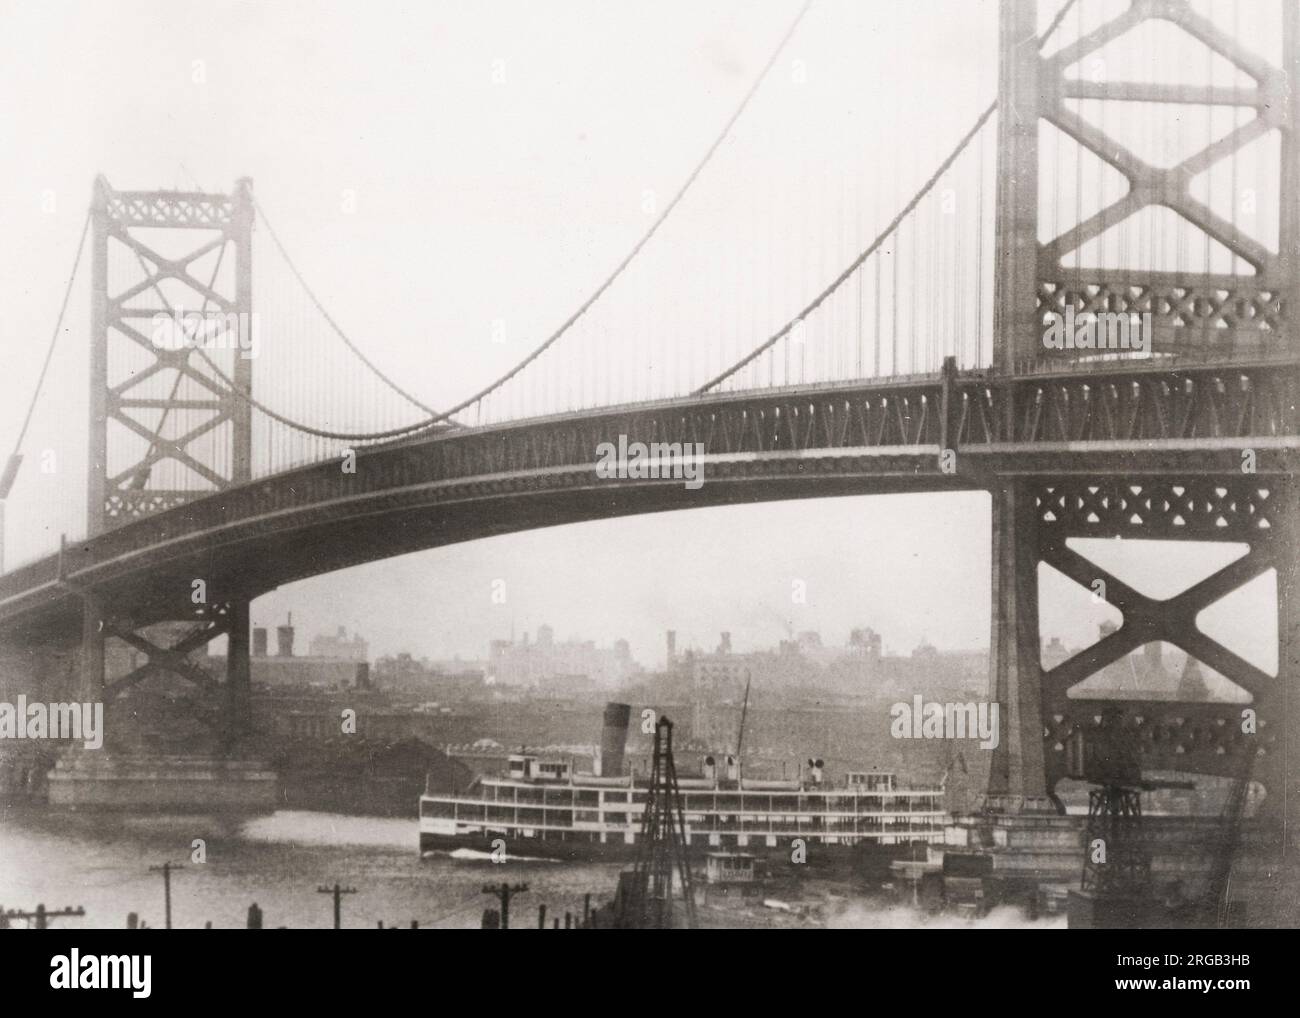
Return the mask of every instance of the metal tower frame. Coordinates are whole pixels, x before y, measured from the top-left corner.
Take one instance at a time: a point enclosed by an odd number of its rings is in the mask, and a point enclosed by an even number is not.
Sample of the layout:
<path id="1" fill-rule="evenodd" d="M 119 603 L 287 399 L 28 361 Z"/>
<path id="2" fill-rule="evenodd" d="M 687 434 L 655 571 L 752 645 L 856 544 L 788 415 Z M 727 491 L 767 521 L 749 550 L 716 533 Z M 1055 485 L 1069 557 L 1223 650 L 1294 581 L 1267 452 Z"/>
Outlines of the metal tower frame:
<path id="1" fill-rule="evenodd" d="M 632 922 L 636 928 L 667 929 L 673 925 L 673 897 L 680 892 L 687 927 L 694 928 L 696 924 L 696 907 L 688 856 L 686 831 L 672 748 L 673 722 L 661 717 L 655 726 L 652 770 L 642 822 L 637 857 L 633 872 L 631 900 L 625 903 L 625 922 Z"/>
<path id="2" fill-rule="evenodd" d="M 102 175 L 95 179 L 92 204 L 92 274 L 87 529 L 90 538 L 124 523 L 181 505 L 193 498 L 251 480 L 252 405 L 208 372 L 196 370 L 191 344 L 159 345 L 149 325 L 161 314 L 171 317 L 183 311 L 219 317 L 219 329 L 229 329 L 232 314 L 238 329 L 252 329 L 252 230 L 254 214 L 251 179 L 241 178 L 230 195 L 174 191 L 116 191 Z M 110 700 L 155 673 L 167 672 L 216 697 L 219 726 L 228 747 L 251 725 L 248 598 L 238 591 L 212 591 L 212 600 L 197 605 L 180 590 L 169 620 L 192 624 L 183 636 L 163 642 L 87 591 L 80 591 L 83 607 L 81 667 L 83 693 L 93 700 Z M 145 655 L 145 664 L 106 683 L 104 643 L 112 635 Z M 226 680 L 220 685 L 188 655 L 222 634 L 228 638 Z M 145 452 L 110 474 L 111 421 L 148 444 Z M 143 277 L 120 292 L 110 293 L 110 251 L 116 247 L 134 259 Z M 163 488 L 152 483 L 153 467 L 168 459 L 180 464 L 202 483 L 194 488 Z M 193 231 L 196 242 L 180 255 L 160 251 L 152 231 Z M 110 374 L 115 352 L 148 354 L 147 365 L 116 380 Z M 252 395 L 252 358 L 236 355 L 229 379 L 241 393 Z M 207 419 L 170 438 L 165 427 L 172 412 L 209 411 Z M 201 302 L 198 308 L 176 308 L 163 289 L 169 279 L 178 282 Z M 197 441 L 227 424 L 228 442 L 205 462 Z M 150 396 L 145 383 L 175 371 L 169 399 Z M 195 275 L 195 264 L 215 251 L 214 266 L 207 280 Z M 228 251 L 233 251 L 233 268 L 223 292 L 219 271 Z M 157 425 L 148 428 L 131 411 L 156 412 Z M 190 383 L 190 394 L 177 398 L 182 378 Z"/>
<path id="3" fill-rule="evenodd" d="M 242 328 L 252 328 L 251 242 L 253 217 L 252 182 L 243 177 L 230 195 L 172 191 L 115 191 L 102 175 L 95 179 L 92 207 L 92 277 L 90 419 L 87 528 L 92 537 L 124 522 L 179 505 L 196 496 L 251 480 L 251 405 L 193 365 L 190 346 L 167 347 L 156 344 L 148 326 L 159 315 L 184 311 L 238 317 Z M 111 421 L 148 443 L 147 451 L 110 475 Z M 144 278 L 119 293 L 109 293 L 110 248 L 119 247 L 134 258 Z M 151 485 L 151 468 L 166 459 L 180 463 L 208 487 L 168 489 Z M 121 347 L 143 349 L 151 359 L 145 368 L 116 381 L 109 376 L 113 353 Z M 195 231 L 196 246 L 178 257 L 158 251 L 150 230 Z M 229 422 L 229 443 L 221 462 L 207 462 L 195 448 L 196 440 Z M 210 410 L 210 417 L 176 437 L 168 438 L 163 430 L 172 411 Z M 161 289 L 167 280 L 176 280 L 203 302 L 200 308 L 178 309 Z M 170 370 L 177 373 L 171 399 L 161 399 L 143 393 L 144 384 Z M 252 359 L 236 356 L 232 380 L 241 392 L 252 394 Z M 234 249 L 233 289 L 221 293 L 217 277 L 227 249 Z M 216 251 L 215 268 L 207 280 L 195 276 L 194 263 Z M 202 393 L 201 398 L 176 399 L 177 387 L 182 376 Z M 153 429 L 143 424 L 130 411 L 158 412 L 158 424 Z"/>
<path id="4" fill-rule="evenodd" d="M 1263 358 L 1294 387 L 1300 355 L 1294 309 L 1300 305 L 1300 19 L 1295 3 L 1283 3 L 1283 67 L 1270 66 L 1182 0 L 1134 0 L 1130 8 L 1047 57 L 1041 56 L 1034 0 L 1001 0 L 998 193 L 996 218 L 995 375 L 1001 381 L 1005 434 L 1036 433 L 1040 418 L 1052 417 L 1066 437 L 1120 411 L 1117 430 L 1137 432 L 1140 421 L 1159 418 L 1163 432 L 1190 436 L 1193 414 L 1222 420 L 1233 450 L 1264 444 L 1283 432 L 1261 431 L 1258 402 L 1270 398 L 1224 361 L 1236 356 Z M 1258 772 L 1271 794 L 1265 806 L 1300 831 L 1300 775 L 1284 761 L 1300 750 L 1300 529 L 1295 478 L 1286 474 L 1224 474 L 1206 470 L 1141 477 L 1125 475 L 1120 451 L 1104 476 L 1033 474 L 998 477 L 992 487 L 992 682 L 1007 721 L 990 769 L 990 805 L 1012 810 L 1060 808 L 1052 789 L 1065 773 L 1065 745 L 1071 732 L 1092 727 L 1114 701 L 1069 697 L 1070 688 L 1149 641 L 1168 641 L 1207 664 L 1250 693 L 1250 704 L 1127 701 L 1126 733 L 1150 766 L 1220 774 L 1237 773 L 1241 756 L 1261 753 Z M 1041 343 L 1047 314 L 1073 312 L 1151 313 L 1155 353 L 1179 355 L 1166 369 L 1152 363 L 1141 381 L 1024 384 L 1027 377 L 1064 368 Z M 1253 268 L 1253 275 L 1065 268 L 1061 258 L 1152 204 L 1169 208 Z M 1222 88 L 1066 78 L 1066 69 L 1143 23 L 1154 20 L 1192 36 L 1254 80 L 1251 88 Z M 1252 107 L 1255 117 L 1170 169 L 1154 167 L 1072 111 L 1067 99 L 1138 101 L 1166 106 L 1171 118 L 1191 103 Z M 1118 537 L 1248 544 L 1249 554 L 1169 600 L 1147 598 L 1068 546 L 1070 537 Z M 1192 177 L 1273 129 L 1280 134 L 1279 252 L 1275 255 L 1191 194 Z M 1127 193 L 1045 243 L 1039 243 L 1039 129 L 1046 121 L 1126 178 Z M 1037 572 L 1046 562 L 1086 588 L 1104 579 L 1107 600 L 1125 615 L 1121 628 L 1048 672 L 1041 663 Z M 1272 568 L 1277 570 L 1279 674 L 1270 676 L 1203 634 L 1195 625 L 1198 612 Z M 1241 733 L 1241 711 L 1246 705 L 1259 713 L 1259 735 Z"/>

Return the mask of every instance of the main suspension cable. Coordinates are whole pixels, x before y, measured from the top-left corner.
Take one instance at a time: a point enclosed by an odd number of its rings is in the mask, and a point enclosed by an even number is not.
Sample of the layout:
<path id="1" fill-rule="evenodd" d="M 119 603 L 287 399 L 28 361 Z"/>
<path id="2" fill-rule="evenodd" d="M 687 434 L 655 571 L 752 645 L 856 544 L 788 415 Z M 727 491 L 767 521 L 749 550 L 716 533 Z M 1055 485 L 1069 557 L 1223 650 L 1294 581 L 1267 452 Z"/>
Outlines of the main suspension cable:
<path id="1" fill-rule="evenodd" d="M 67 282 L 52 336 L 48 345 L 42 366 L 18 436 L 14 446 L 13 457 L 18 455 L 32 419 L 37 402 L 49 369 L 65 315 L 91 223 L 91 211 L 87 210 L 77 247 L 72 269 Z"/>
<path id="2" fill-rule="evenodd" d="M 521 361 L 490 384 L 444 413 L 443 417 L 456 413 L 476 403 L 498 389 L 539 357 L 566 333 L 596 302 L 622 274 L 636 256 L 655 234 L 680 202 L 719 149 L 773 67 L 812 5 L 813 0 L 806 0 L 737 107 L 700 160 L 662 212 L 614 270 L 568 319 Z M 434 424 L 440 417 L 429 421 Z"/>
<path id="3" fill-rule="evenodd" d="M 790 333 L 796 326 L 819 307 L 873 254 L 894 234 L 899 226 L 933 188 L 944 173 L 948 170 L 996 110 L 996 99 L 980 116 L 948 156 L 884 229 L 841 273 L 792 319 L 739 360 L 694 391 L 692 395 L 703 395 L 752 362 Z"/>
<path id="4" fill-rule="evenodd" d="M 445 417 L 404 389 L 374 364 L 343 330 L 329 313 L 308 284 L 287 251 L 266 214 L 254 195 L 252 199 L 255 210 L 266 228 L 276 248 L 314 306 L 345 345 L 366 367 L 395 392 L 426 414 L 438 419 Z"/>
<path id="5" fill-rule="evenodd" d="M 974 138 L 997 109 L 996 98 L 980 115 L 972 126 L 911 199 L 875 239 L 823 290 L 801 311 L 781 328 L 739 360 L 694 391 L 691 395 L 703 395 L 751 363 L 792 331 L 798 324 L 819 307 L 886 241 L 932 189 Z M 1036 39 L 1040 48 L 1046 43 L 1074 5 L 1075 0 L 1066 0 L 1044 32 Z"/>

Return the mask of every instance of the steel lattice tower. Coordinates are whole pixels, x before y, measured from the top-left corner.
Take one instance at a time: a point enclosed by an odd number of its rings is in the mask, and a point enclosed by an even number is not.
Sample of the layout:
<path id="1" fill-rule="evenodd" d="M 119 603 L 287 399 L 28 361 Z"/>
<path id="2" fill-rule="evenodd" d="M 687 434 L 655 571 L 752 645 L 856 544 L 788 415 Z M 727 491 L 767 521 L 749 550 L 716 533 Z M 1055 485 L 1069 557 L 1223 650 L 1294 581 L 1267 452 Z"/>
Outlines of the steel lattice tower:
<path id="1" fill-rule="evenodd" d="M 674 898 L 680 896 L 684 919 L 688 929 L 696 926 L 696 908 L 689 861 L 685 825 L 672 748 L 673 723 L 666 718 L 660 718 L 655 727 L 652 771 L 642 823 L 636 863 L 634 868 L 630 899 L 624 907 L 625 922 L 637 928 L 664 929 L 672 928 L 674 920 Z"/>

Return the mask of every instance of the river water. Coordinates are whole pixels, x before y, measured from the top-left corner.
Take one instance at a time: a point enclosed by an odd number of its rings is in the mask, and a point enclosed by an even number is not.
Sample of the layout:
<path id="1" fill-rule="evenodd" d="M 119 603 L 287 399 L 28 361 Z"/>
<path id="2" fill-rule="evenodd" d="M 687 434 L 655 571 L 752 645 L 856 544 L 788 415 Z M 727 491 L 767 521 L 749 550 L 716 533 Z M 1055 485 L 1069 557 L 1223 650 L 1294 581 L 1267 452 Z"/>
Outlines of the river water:
<path id="1" fill-rule="evenodd" d="M 280 811 L 264 817 L 238 819 L 203 816 L 129 816 L 107 813 L 73 813 L 0 806 L 0 907 L 30 910 L 41 902 L 49 909 L 84 906 L 86 916 L 55 920 L 63 928 L 123 928 L 131 911 L 152 927 L 164 926 L 163 876 L 149 868 L 167 862 L 183 865 L 171 874 L 174 928 L 244 928 L 249 904 L 258 903 L 265 927 L 329 928 L 333 921 L 332 895 L 317 890 L 338 883 L 357 891 L 342 898 L 342 927 L 407 926 L 414 918 L 424 928 L 479 928 L 483 908 L 497 905 L 483 890 L 484 883 L 523 882 L 530 888 L 512 902 L 511 928 L 536 928 L 538 904 L 548 906 L 548 925 L 567 910 L 580 917 L 585 893 L 592 893 L 593 906 L 611 897 L 621 864 L 573 864 L 513 859 L 501 866 L 471 853 L 418 856 L 416 820 L 350 816 L 308 811 Z M 1026 926 L 1028 920 L 1016 909 L 998 909 L 980 920 L 933 916 L 836 893 L 827 925 L 854 928 Z M 194 862 L 194 840 L 202 840 L 206 861 Z M 1064 918 L 1052 918 L 1033 925 L 1064 928 Z"/>
<path id="2" fill-rule="evenodd" d="M 586 891 L 597 905 L 613 892 L 618 864 L 575 865 L 515 859 L 499 866 L 484 858 L 418 857 L 416 821 L 291 811 L 242 820 L 197 816 L 128 817 L 110 814 L 73 814 L 0 807 L 0 904 L 7 909 L 85 907 L 86 917 L 56 920 L 60 927 L 123 928 L 131 911 L 151 926 L 164 926 L 163 876 L 149 869 L 168 861 L 184 865 L 171 875 L 174 928 L 244 928 L 250 902 L 262 908 L 264 927 L 329 928 L 332 924 L 332 895 L 318 893 L 317 887 L 337 883 L 357 889 L 342 899 L 343 928 L 370 928 L 419 921 L 422 927 L 478 928 L 483 909 L 496 903 L 481 891 L 485 882 L 526 882 L 530 889 L 512 902 L 511 927 L 536 928 L 538 904 L 547 904 L 550 917 L 581 913 Z M 207 860 L 194 863 L 194 839 L 202 839 Z"/>

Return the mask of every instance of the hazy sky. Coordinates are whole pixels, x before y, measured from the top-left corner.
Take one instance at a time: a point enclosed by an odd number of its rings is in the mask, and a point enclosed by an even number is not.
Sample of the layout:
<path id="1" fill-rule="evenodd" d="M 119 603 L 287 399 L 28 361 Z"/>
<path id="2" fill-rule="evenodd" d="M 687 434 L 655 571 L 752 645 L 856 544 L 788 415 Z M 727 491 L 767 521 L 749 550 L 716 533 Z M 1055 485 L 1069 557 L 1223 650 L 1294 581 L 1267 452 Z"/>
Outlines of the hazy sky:
<path id="1" fill-rule="evenodd" d="M 665 201 L 708 145 L 799 8 L 792 2 L 219 3 L 218 2 L 0 3 L 0 216 L 0 304 L 5 308 L 0 439 L 12 442 L 43 354 L 96 172 L 121 188 L 173 187 L 224 190 L 245 175 L 316 292 L 375 361 L 430 403 L 443 406 L 478 387 L 563 320 L 646 228 L 646 193 Z M 851 626 L 870 625 L 897 651 L 926 640 L 947 649 L 988 643 L 988 498 L 975 494 L 775 504 L 626 519 L 515 535 L 384 562 L 280 590 L 254 606 L 260 624 L 293 610 L 305 637 L 342 623 L 364 633 L 378 652 L 482 655 L 489 639 L 550 622 L 560 637 L 629 638 L 643 663 L 660 662 L 664 628 L 710 649 L 725 628 L 740 648 L 769 645 L 792 629 L 820 628 L 827 643 L 843 644 Z M 612 335 L 653 335 L 681 317 L 701 356 L 681 369 L 705 369 L 746 349 L 781 312 L 834 275 L 994 96 L 996 4 L 989 0 L 860 4 L 819 0 L 717 162 L 598 322 Z M 21 554 L 23 534 L 77 532 L 85 452 L 86 278 L 83 270 L 27 451 L 57 450 L 56 475 L 26 469 L 9 509 L 10 562 Z M 259 231 L 255 305 L 271 314 L 284 280 Z M 1045 629 L 1087 643 L 1102 616 L 1088 605 L 1078 614 L 1061 608 Z M 735 300 L 715 332 L 686 317 L 721 300 Z M 694 287 L 696 256 L 725 264 L 712 289 Z M 295 373 L 273 348 L 254 368 L 263 380 Z M 350 370 L 333 337 L 323 336 L 318 360 Z M 490 602 L 492 580 L 506 580 L 507 604 Z M 807 604 L 791 601 L 792 580 L 807 582 Z"/>

